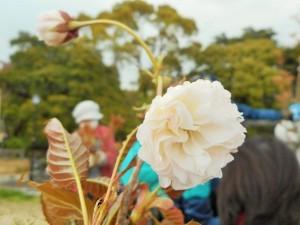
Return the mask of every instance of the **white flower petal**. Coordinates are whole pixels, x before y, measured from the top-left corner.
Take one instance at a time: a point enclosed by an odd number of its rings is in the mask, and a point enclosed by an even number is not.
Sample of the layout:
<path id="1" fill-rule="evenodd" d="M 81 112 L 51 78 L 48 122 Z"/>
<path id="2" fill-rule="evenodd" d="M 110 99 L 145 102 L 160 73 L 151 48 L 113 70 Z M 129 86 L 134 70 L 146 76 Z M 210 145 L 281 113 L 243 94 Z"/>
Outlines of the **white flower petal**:
<path id="1" fill-rule="evenodd" d="M 171 179 L 167 178 L 168 177 L 163 177 L 159 176 L 159 180 L 160 184 L 161 187 L 166 188 L 171 185 Z"/>
<path id="2" fill-rule="evenodd" d="M 154 171 L 158 174 L 161 186 L 166 187 L 170 185 L 177 190 L 186 189 L 207 181 L 215 177 L 221 177 L 222 173 L 221 169 L 229 162 L 233 159 L 231 153 L 235 152 L 239 146 L 243 143 L 246 130 L 241 124 L 243 119 L 235 104 L 231 104 L 231 94 L 222 87 L 221 83 L 201 80 L 193 82 L 185 82 L 181 85 L 169 88 L 164 96 L 158 96 L 153 100 L 142 124 L 139 128 L 137 134 L 137 138 L 142 146 L 138 156 L 151 165 Z"/>
<path id="3" fill-rule="evenodd" d="M 38 24 L 37 28 L 38 34 L 39 39 L 43 41 L 47 44 L 51 46 L 57 46 L 62 44 L 66 41 L 68 34 L 68 30 L 65 31 L 67 32 L 58 32 L 57 28 L 62 26 L 66 26 L 68 22 L 67 19 L 65 20 L 60 11 L 50 11 L 40 15 L 38 18 Z"/>

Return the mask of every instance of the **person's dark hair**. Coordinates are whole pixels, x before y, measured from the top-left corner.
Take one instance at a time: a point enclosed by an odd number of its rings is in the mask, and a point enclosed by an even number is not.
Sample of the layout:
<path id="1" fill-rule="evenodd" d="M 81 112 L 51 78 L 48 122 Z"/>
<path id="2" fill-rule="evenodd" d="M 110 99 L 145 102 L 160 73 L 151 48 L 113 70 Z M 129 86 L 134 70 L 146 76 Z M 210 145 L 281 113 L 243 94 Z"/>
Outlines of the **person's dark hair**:
<path id="1" fill-rule="evenodd" d="M 218 212 L 222 225 L 300 225 L 300 173 L 299 164 L 294 154 L 282 143 L 271 137 L 256 137 L 248 140 L 244 144 L 235 155 L 235 160 L 228 165 L 223 171 L 223 177 L 218 188 L 217 196 Z"/>

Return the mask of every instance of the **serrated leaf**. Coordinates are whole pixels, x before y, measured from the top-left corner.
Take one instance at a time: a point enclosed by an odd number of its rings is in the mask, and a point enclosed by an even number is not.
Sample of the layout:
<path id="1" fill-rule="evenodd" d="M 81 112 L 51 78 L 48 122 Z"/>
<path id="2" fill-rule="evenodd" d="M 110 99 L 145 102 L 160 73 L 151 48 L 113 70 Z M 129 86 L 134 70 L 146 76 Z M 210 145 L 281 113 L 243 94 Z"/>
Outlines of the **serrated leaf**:
<path id="1" fill-rule="evenodd" d="M 85 180 L 88 175 L 88 158 L 89 154 L 87 149 L 83 145 L 80 138 L 77 134 L 69 134 L 63 127 L 59 120 L 53 117 L 48 123 L 44 131 L 47 136 L 48 140 L 49 146 L 47 154 L 47 160 L 48 164 L 47 169 L 53 183 L 60 187 L 74 190 L 76 186 L 75 185 L 74 171 L 72 167 L 73 162 L 77 171 L 76 171 L 81 180 Z M 71 147 L 70 148 L 71 152 L 68 151 L 67 146 Z"/>
<path id="2" fill-rule="evenodd" d="M 47 220 L 50 225 L 65 225 L 69 221 L 73 220 L 77 222 L 77 224 L 81 224 L 83 220 L 82 216 L 80 203 L 79 198 L 77 192 L 72 191 L 63 189 L 57 186 L 50 182 L 40 184 L 35 182 L 29 182 L 30 186 L 39 190 L 42 194 L 42 206 L 44 214 Z M 94 206 L 97 200 L 105 194 L 107 188 L 104 184 L 86 181 L 83 186 L 85 195 L 85 200 L 87 207 L 90 220 L 91 219 L 93 211 Z"/>
<path id="3" fill-rule="evenodd" d="M 60 187 L 55 187 L 52 183 L 48 182 L 40 184 L 33 182 L 29 182 L 30 186 L 35 188 L 42 192 L 42 204 L 43 212 L 47 220 L 50 225 L 64 225 L 68 222 L 73 220 L 78 222 L 82 221 L 82 216 L 79 198 L 77 193 L 59 188 Z M 91 209 L 92 201 L 87 201 L 87 207 Z"/>

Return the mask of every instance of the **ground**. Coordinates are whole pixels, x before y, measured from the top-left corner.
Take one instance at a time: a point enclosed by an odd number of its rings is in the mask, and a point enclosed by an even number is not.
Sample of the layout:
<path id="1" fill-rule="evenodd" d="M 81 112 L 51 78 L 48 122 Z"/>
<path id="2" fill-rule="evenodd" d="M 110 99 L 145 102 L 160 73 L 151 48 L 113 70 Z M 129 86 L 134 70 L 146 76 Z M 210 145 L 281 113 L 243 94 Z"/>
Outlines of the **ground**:
<path id="1" fill-rule="evenodd" d="M 0 175 L 2 176 L 10 174 L 21 174 L 29 171 L 30 163 L 28 159 L 12 159 L 0 158 Z"/>
<path id="2" fill-rule="evenodd" d="M 42 213 L 40 205 L 38 200 L 32 200 L 20 202 L 10 201 L 4 200 L 0 200 L 0 225 L 47 225 L 47 224 Z"/>
<path id="3" fill-rule="evenodd" d="M 32 197 L 21 194 L 14 191 L 6 190 L 1 189 L 0 192 L 0 225 L 48 225 L 44 218 L 41 208 L 40 202 L 38 197 Z"/>

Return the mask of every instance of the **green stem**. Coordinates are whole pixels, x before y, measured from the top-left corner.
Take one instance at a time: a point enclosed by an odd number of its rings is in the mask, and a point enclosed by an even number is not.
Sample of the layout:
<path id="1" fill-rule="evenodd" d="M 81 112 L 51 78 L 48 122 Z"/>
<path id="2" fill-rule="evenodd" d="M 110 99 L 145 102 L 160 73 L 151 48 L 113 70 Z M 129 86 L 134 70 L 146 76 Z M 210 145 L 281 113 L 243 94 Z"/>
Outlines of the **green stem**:
<path id="1" fill-rule="evenodd" d="M 83 191 L 81 184 L 80 177 L 76 167 L 76 164 L 74 159 L 72 153 L 67 137 L 63 126 L 61 124 L 62 133 L 63 131 L 63 136 L 65 144 L 66 149 L 68 154 L 72 169 L 76 184 L 80 202 L 82 213 L 83 217 L 84 225 L 89 225 L 88 217 L 88 213 L 86 204 Z"/>
<path id="2" fill-rule="evenodd" d="M 163 81 L 162 76 L 158 75 L 157 78 L 157 84 L 156 95 L 161 96 L 163 91 Z"/>
<path id="3" fill-rule="evenodd" d="M 70 21 L 68 25 L 71 30 L 77 29 L 82 27 L 91 25 L 100 24 L 105 24 L 114 25 L 119 27 L 124 30 L 125 30 L 134 37 L 139 44 L 143 47 L 152 63 L 154 68 L 157 66 L 157 62 L 152 52 L 148 46 L 139 36 L 134 30 L 127 26 L 117 21 L 106 19 L 97 19 L 99 20 L 81 21 Z"/>

